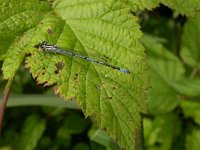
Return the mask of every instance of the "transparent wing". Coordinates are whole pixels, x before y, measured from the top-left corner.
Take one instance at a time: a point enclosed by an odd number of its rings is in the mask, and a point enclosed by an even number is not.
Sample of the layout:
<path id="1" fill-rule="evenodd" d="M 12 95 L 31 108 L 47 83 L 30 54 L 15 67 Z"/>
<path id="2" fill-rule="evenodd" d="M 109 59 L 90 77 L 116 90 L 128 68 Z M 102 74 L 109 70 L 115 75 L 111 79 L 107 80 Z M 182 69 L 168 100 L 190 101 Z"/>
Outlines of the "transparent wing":
<path id="1" fill-rule="evenodd" d="M 107 63 L 110 62 L 108 57 L 105 55 L 99 54 L 101 53 L 98 54 L 94 52 L 91 51 L 89 52 L 82 51 L 78 50 L 70 49 L 66 48 L 68 49 L 64 49 L 64 51 L 67 51 L 78 55 L 85 56 L 92 59 L 103 62 Z"/>

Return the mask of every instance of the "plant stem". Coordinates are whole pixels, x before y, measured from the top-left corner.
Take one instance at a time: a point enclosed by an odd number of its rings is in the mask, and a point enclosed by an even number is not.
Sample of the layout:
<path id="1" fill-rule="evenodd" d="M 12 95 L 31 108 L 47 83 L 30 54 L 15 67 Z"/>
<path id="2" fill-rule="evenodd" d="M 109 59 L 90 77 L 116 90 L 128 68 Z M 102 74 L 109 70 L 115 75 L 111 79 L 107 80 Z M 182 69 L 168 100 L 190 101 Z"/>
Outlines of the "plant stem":
<path id="1" fill-rule="evenodd" d="M 135 150 L 144 150 L 144 142 L 143 131 L 144 133 L 143 128 L 143 118 L 142 116 L 140 123 L 140 128 L 137 129 L 136 132 L 135 146 Z"/>
<path id="2" fill-rule="evenodd" d="M 193 79 L 196 75 L 198 72 L 198 67 L 195 67 L 192 71 L 191 76 L 190 74 L 190 79 Z"/>
<path id="3" fill-rule="evenodd" d="M 12 77 L 9 81 L 8 79 L 8 82 L 4 90 L 3 95 L 2 102 L 0 106 L 0 134 L 1 136 L 1 131 L 2 127 L 4 114 L 6 106 L 8 99 L 9 94 L 10 92 L 11 84 L 13 80 L 13 79 Z"/>

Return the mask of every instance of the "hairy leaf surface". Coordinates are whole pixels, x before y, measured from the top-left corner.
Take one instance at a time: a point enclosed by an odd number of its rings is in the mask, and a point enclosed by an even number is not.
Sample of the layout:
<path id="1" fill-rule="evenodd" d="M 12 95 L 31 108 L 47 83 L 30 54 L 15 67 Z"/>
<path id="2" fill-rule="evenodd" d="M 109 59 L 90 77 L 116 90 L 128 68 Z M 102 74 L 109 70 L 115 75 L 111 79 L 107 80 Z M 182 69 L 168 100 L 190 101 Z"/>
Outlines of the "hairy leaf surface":
<path id="1" fill-rule="evenodd" d="M 130 4 L 130 5 L 132 8 L 132 10 L 137 10 L 137 8 L 142 9 L 142 10 L 145 9 L 151 10 L 156 7 L 159 6 L 159 1 L 157 0 L 129 0 Z"/>

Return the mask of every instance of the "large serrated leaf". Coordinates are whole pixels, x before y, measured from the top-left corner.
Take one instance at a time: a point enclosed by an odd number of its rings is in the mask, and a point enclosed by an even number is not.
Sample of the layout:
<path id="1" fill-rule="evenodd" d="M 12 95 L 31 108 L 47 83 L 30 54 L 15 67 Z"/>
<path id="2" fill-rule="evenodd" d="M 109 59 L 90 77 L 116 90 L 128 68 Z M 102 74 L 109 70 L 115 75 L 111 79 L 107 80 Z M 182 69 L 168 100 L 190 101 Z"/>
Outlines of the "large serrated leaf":
<path id="1" fill-rule="evenodd" d="M 4 79 L 8 79 L 14 77 L 19 67 L 25 56 L 26 52 L 26 45 L 28 42 L 32 37 L 34 33 L 34 28 L 42 18 L 42 17 L 43 16 L 39 14 L 45 14 L 48 10 L 49 12 L 49 7 L 46 3 L 35 0 L 25 1 L 9 0 L 5 0 L 2 2 L 0 2 L 0 55 L 5 54 L 3 58 L 5 59 L 2 67 Z"/>
<path id="2" fill-rule="evenodd" d="M 75 1 L 77 0 L 68 1 L 60 0 L 53 3 L 51 12 L 40 14 L 39 19 L 34 27 L 32 35 L 28 34 L 26 39 L 17 52 L 18 54 L 31 52 L 31 56 L 26 59 L 26 64 L 33 76 L 39 83 L 47 85 L 57 85 L 57 90 L 64 99 L 72 99 L 76 101 L 83 111 L 86 116 L 91 116 L 101 129 L 105 129 L 111 137 L 118 141 L 121 146 L 126 149 L 133 149 L 134 145 L 135 132 L 140 126 L 140 113 L 147 113 L 146 95 L 145 91 L 149 86 L 148 76 L 146 71 L 147 67 L 145 59 L 144 49 L 139 41 L 142 35 L 137 22 L 137 18 L 131 15 L 129 7 L 125 3 L 114 0 L 104 1 L 90 0 Z M 33 46 L 45 40 L 51 44 L 55 44 L 65 50 L 66 48 L 75 49 L 85 55 L 91 57 L 90 53 L 96 53 L 96 55 L 104 56 L 109 59 L 108 63 L 130 70 L 130 74 L 126 74 L 117 70 L 82 60 L 74 57 L 39 51 Z M 17 67 L 8 67 L 5 69 L 8 65 L 4 65 L 5 78 L 11 78 Z M 17 59 L 11 53 L 16 49 L 11 47 L 9 51 L 9 59 Z M 18 59 L 17 62 L 9 61 L 12 66 L 16 63 L 20 64 Z M 14 44 L 22 41 L 15 38 Z M 34 17 L 39 17 L 37 11 Z M 8 31 L 13 30 L 8 27 Z M 21 35 L 21 31 L 16 34 Z"/>
<path id="3" fill-rule="evenodd" d="M 0 54 L 2 54 L 6 53 L 6 50 L 10 47 L 11 43 L 17 36 L 21 37 L 25 32 L 36 26 L 41 19 L 42 16 L 50 9 L 47 3 L 38 1 L 38 0 L 21 1 L 13 0 L 4 0 L 0 2 L 0 43 L 1 41 L 0 48 Z"/>
<path id="4" fill-rule="evenodd" d="M 6 52 L 5 57 L 2 69 L 3 71 L 3 75 L 4 79 L 8 79 L 13 77 L 15 76 L 17 71 L 21 64 L 24 59 L 26 53 L 27 53 L 25 49 L 27 41 L 30 40 L 31 36 L 33 36 L 33 31 L 32 29 L 28 31 L 21 37 L 16 37 L 15 41 L 12 42 L 12 43 L 7 50 L 7 54 Z"/>

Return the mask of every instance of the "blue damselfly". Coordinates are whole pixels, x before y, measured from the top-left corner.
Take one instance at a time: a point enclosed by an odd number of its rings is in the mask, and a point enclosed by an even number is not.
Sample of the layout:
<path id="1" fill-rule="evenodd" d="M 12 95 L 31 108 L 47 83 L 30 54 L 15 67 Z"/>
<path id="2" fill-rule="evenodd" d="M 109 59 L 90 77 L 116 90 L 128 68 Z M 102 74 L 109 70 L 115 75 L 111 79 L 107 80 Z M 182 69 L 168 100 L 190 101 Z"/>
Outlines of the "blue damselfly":
<path id="1" fill-rule="evenodd" d="M 65 54 L 76 57 L 90 61 L 96 63 L 109 67 L 113 69 L 115 69 L 121 71 L 121 72 L 129 74 L 130 72 L 130 71 L 116 66 L 109 64 L 105 62 L 101 61 L 85 56 L 81 55 L 68 51 L 67 50 L 69 49 L 66 49 L 66 51 L 61 49 L 60 47 L 53 45 L 48 44 L 45 40 L 34 47 L 42 49 L 48 52 L 58 53 L 63 54 Z"/>

